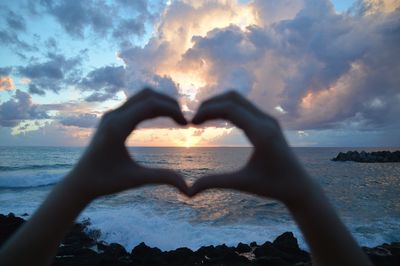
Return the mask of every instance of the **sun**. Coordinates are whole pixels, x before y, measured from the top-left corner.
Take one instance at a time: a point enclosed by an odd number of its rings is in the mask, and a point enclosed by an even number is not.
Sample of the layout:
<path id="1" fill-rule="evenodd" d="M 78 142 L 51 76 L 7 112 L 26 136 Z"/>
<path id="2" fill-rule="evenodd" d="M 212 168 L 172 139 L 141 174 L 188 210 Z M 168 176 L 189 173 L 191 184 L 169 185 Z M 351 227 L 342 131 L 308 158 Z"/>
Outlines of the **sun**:
<path id="1" fill-rule="evenodd" d="M 194 131 L 197 129 L 193 128 L 188 128 L 190 129 L 185 130 L 184 135 L 184 142 L 182 143 L 184 147 L 188 148 L 196 146 L 197 143 L 200 142 L 201 138 L 200 136 L 194 136 Z"/>

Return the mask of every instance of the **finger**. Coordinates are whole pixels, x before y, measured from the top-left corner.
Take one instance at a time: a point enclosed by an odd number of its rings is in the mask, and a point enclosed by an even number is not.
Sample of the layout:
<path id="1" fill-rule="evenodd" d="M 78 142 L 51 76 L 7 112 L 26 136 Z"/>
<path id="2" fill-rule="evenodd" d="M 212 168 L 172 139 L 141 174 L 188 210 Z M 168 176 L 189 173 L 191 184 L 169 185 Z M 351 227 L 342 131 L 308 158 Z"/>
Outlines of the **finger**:
<path id="1" fill-rule="evenodd" d="M 192 124 L 200 124 L 204 122 L 209 120 L 222 119 L 227 120 L 233 123 L 237 127 L 242 129 L 251 141 L 252 132 L 253 133 L 257 124 L 254 120 L 254 116 L 246 110 L 240 106 L 230 101 L 222 100 L 217 103 L 206 103 L 201 106 L 196 114 L 192 120 Z"/>
<path id="2" fill-rule="evenodd" d="M 209 189 L 214 188 L 233 189 L 242 190 L 242 185 L 244 178 L 244 171 L 238 171 L 238 172 L 222 174 L 211 175 L 202 177 L 199 179 L 189 188 L 188 192 L 189 196 L 193 196 L 205 190 Z"/>
<path id="3" fill-rule="evenodd" d="M 157 92 L 152 89 L 147 87 L 142 90 L 128 99 L 119 109 L 122 110 L 128 109 L 128 108 L 136 103 L 139 103 L 149 98 L 155 97 L 170 102 L 171 104 L 175 104 L 179 106 L 178 102 L 173 98 L 169 96 L 162 93 Z"/>
<path id="4" fill-rule="evenodd" d="M 153 97 L 131 106 L 120 114 L 121 118 L 120 120 L 123 128 L 125 137 L 129 135 L 134 128 L 141 122 L 145 120 L 154 118 L 159 117 L 168 117 L 172 118 L 175 122 L 181 125 L 186 125 L 187 122 L 178 104 L 154 97 Z"/>
<path id="5" fill-rule="evenodd" d="M 248 111 L 254 114 L 255 115 L 260 116 L 265 115 L 264 113 L 248 100 L 242 95 L 239 93 L 233 90 L 232 90 L 225 93 L 215 96 L 203 102 L 206 103 L 216 103 L 227 100 L 232 101 L 240 105 Z"/>
<path id="6" fill-rule="evenodd" d="M 170 117 L 176 122 L 181 125 L 186 125 L 187 122 L 178 104 L 176 103 L 172 103 L 163 99 L 158 98 L 154 97 L 146 100 L 136 106 L 136 108 L 132 108 L 128 111 L 128 115 L 132 115 L 133 118 L 136 118 L 137 122 L 138 123 L 144 120 L 163 116 L 164 117 Z"/>
<path id="7" fill-rule="evenodd" d="M 136 169 L 135 178 L 137 183 L 139 181 L 140 185 L 153 184 L 165 184 L 170 185 L 175 187 L 183 193 L 188 195 L 188 187 L 181 175 L 174 171 L 168 169 L 156 168 L 149 168 L 140 166 Z"/>

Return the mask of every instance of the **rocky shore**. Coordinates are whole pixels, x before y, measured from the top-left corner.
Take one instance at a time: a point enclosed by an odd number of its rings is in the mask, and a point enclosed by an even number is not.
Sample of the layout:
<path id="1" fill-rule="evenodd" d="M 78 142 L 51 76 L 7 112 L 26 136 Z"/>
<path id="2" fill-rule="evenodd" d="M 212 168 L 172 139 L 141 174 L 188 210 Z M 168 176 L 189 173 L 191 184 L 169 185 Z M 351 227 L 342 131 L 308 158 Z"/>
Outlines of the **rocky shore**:
<path id="1" fill-rule="evenodd" d="M 395 152 L 385 151 L 368 152 L 362 151 L 361 152 L 355 151 L 349 151 L 345 153 L 341 152 L 336 156 L 336 157 L 331 160 L 334 161 L 352 161 L 366 163 L 379 163 L 396 162 L 400 162 L 400 151 L 393 151 Z"/>
<path id="2" fill-rule="evenodd" d="M 224 245 L 202 247 L 195 251 L 183 247 L 172 251 L 162 251 L 157 248 L 151 248 L 142 243 L 135 247 L 130 252 L 118 243 L 106 243 L 97 241 L 100 232 L 92 231 L 86 234 L 88 222 L 76 223 L 61 244 L 52 265 L 100 265 L 104 266 L 111 265 L 123 266 L 128 265 L 200 265 L 204 264 L 211 265 L 271 265 L 278 266 L 295 265 L 299 266 L 311 265 L 311 259 L 309 253 L 300 249 L 296 239 L 290 231 L 279 236 L 272 242 L 268 241 L 261 245 L 255 243 L 246 244 L 240 243 L 235 247 L 228 247 Z M 400 241 L 371 248 L 362 247 L 364 251 L 370 257 L 374 264 L 383 266 L 400 265 Z M 26 220 L 11 213 L 7 215 L 0 214 L 0 247 Z"/>

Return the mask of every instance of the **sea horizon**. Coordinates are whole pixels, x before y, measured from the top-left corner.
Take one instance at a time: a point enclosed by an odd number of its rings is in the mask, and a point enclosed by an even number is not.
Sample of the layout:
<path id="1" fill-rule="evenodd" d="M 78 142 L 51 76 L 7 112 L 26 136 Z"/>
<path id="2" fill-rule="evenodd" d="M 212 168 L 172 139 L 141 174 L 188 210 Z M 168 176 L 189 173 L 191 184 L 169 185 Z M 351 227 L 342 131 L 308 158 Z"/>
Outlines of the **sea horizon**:
<path id="1" fill-rule="evenodd" d="M 128 148 L 181 148 L 185 149 L 196 148 L 253 148 L 253 146 L 242 146 L 236 145 L 230 146 L 224 145 L 226 146 L 192 146 L 188 147 L 184 146 L 140 146 L 134 145 L 132 146 L 128 145 L 124 145 Z M 364 146 L 293 146 L 289 145 L 289 147 L 294 148 L 366 148 L 368 149 L 381 148 L 400 149 L 400 146 Z M 25 148 L 33 147 L 31 148 L 40 147 L 48 147 L 71 148 L 84 148 L 88 146 L 89 144 L 85 145 L 0 145 L 0 148 L 7 147 L 27 147 Z"/>

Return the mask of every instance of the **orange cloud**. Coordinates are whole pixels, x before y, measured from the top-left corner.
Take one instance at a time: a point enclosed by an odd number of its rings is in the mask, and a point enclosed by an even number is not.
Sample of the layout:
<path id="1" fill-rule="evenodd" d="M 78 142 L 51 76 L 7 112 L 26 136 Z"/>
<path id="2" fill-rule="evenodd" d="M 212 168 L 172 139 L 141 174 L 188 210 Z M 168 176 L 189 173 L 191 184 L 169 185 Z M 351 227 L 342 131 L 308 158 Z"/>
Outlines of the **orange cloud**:
<path id="1" fill-rule="evenodd" d="M 396 0 L 364 0 L 365 4 L 369 7 L 367 13 L 369 15 L 382 12 L 385 13 L 393 12 L 394 11 L 398 8 L 400 7 L 400 1 Z"/>
<path id="2" fill-rule="evenodd" d="M 127 143 L 128 146 L 167 146 L 190 147 L 201 147 L 210 146 L 210 140 L 213 140 L 223 136 L 230 132 L 233 128 L 224 128 L 208 127 L 203 129 L 191 128 L 167 129 L 141 129 L 134 131 L 132 135 L 128 138 Z"/>
<path id="3" fill-rule="evenodd" d="M 166 47 L 168 51 L 161 56 L 154 67 L 154 72 L 162 76 L 166 75 L 172 78 L 179 86 L 180 92 L 186 95 L 194 96 L 198 89 L 208 84 L 216 83 L 210 72 L 210 65 L 204 61 L 199 65 L 195 65 L 181 62 L 182 56 L 194 45 L 193 38 L 197 36 L 205 37 L 210 30 L 226 27 L 233 24 L 239 26 L 244 30 L 248 25 L 257 25 L 259 22 L 253 5 L 249 4 L 242 4 L 232 1 L 201 2 L 188 0 L 181 2 L 175 2 L 171 4 L 161 19 L 162 23 L 157 27 L 157 36 L 162 36 L 151 40 L 149 47 Z"/>
<path id="4" fill-rule="evenodd" d="M 15 87 L 14 83 L 12 78 L 8 76 L 0 76 L 0 91 L 6 91 L 13 90 Z"/>

